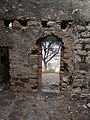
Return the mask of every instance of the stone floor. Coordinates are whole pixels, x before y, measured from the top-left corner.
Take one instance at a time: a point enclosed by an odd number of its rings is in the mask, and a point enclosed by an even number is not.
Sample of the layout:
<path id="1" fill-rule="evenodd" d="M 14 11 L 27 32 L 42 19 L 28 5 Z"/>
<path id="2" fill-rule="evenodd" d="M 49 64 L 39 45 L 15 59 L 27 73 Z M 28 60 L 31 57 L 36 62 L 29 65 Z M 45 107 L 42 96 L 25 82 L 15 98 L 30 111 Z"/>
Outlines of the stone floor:
<path id="1" fill-rule="evenodd" d="M 4 90 L 0 92 L 0 120 L 90 120 L 90 97 L 86 98 L 87 97 L 83 97 L 75 96 L 71 97 L 68 93 L 64 94 L 59 93 L 43 92 L 42 91 L 37 93 L 31 93 L 20 88 L 15 88 L 11 87 L 10 89 L 4 89 Z"/>

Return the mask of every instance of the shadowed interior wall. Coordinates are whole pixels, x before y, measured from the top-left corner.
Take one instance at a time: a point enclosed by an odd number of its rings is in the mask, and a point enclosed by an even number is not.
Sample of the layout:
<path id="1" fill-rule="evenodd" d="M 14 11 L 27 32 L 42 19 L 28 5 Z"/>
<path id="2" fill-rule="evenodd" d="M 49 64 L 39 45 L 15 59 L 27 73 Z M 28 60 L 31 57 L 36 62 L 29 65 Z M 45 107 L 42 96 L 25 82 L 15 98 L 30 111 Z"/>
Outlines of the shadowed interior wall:
<path id="1" fill-rule="evenodd" d="M 6 85 L 10 84 L 10 80 L 9 69 L 9 55 L 8 48 L 3 48 L 5 47 L 1 48 L 0 49 L 0 84 Z"/>

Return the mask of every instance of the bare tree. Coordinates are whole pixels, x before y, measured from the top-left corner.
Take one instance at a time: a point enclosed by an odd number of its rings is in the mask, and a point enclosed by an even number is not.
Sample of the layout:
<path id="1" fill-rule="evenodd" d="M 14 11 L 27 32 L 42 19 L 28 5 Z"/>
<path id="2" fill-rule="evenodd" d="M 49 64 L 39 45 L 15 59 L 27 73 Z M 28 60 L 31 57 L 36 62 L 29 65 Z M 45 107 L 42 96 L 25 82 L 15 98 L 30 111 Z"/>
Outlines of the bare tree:
<path id="1" fill-rule="evenodd" d="M 42 57 L 45 69 L 46 71 L 47 69 L 47 63 L 54 57 L 59 53 L 61 45 L 61 43 L 59 40 L 58 42 L 56 38 L 52 36 L 49 36 L 41 43 L 42 47 Z"/>

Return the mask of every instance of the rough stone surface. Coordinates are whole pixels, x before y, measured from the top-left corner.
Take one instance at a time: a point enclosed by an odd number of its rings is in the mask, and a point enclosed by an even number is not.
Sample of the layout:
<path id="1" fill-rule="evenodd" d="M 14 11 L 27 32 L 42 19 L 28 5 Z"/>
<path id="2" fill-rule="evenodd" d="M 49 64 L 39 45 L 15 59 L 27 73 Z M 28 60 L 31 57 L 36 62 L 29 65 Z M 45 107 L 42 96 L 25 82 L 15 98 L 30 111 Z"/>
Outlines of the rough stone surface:
<path id="1" fill-rule="evenodd" d="M 77 96 L 72 96 L 74 97 L 69 96 L 69 94 L 64 95 L 60 93 L 49 93 L 41 92 L 36 94 L 35 92 L 34 94 L 27 92 L 23 92 L 22 88 L 21 90 L 15 88 L 15 92 L 14 89 L 9 90 L 1 92 L 0 95 L 0 120 L 36 120 L 71 120 L 69 119 L 76 120 L 89 120 L 90 118 L 90 99 L 88 95 L 88 98 L 84 98 Z"/>
<path id="2" fill-rule="evenodd" d="M 77 29 L 77 38 L 79 34 L 80 37 L 78 39 L 78 43 L 75 43 L 76 47 L 75 48 L 75 65 L 76 63 L 75 67 L 76 66 L 73 78 L 73 86 L 76 87 L 75 89 L 76 93 L 78 90 L 80 94 L 80 90 L 81 88 L 81 93 L 89 93 L 89 88 L 88 90 L 89 86 L 88 82 L 89 80 L 89 76 L 90 78 L 89 74 L 86 73 L 89 73 L 90 69 L 90 56 L 89 51 L 90 53 L 90 46 L 89 48 L 90 43 L 89 39 L 90 39 L 89 33 L 88 31 L 90 30 L 86 29 L 85 30 L 84 32 L 85 25 L 84 28 L 80 26 L 78 26 Z M 89 25 L 90 24 L 86 25 L 86 28 L 90 27 L 89 26 Z"/>
<path id="3" fill-rule="evenodd" d="M 29 0 L 23 1 L 13 0 L 1 0 L 0 5 L 0 43 L 1 51 L 3 51 L 3 48 L 7 48 L 9 56 L 8 55 L 9 69 L 8 75 L 10 80 L 11 85 L 20 86 L 25 88 L 23 89 L 29 89 L 29 91 L 33 91 L 33 89 L 38 89 L 41 83 L 42 69 L 42 57 L 41 59 L 42 54 L 41 47 L 38 43 L 38 41 L 42 41 L 43 40 L 48 36 L 52 35 L 56 37 L 62 44 L 61 56 L 60 67 L 60 90 L 64 90 L 68 89 L 70 92 L 74 90 L 76 94 L 78 90 L 80 95 L 81 93 L 82 95 L 82 91 L 86 91 L 90 92 L 90 37 L 90 6 L 90 1 L 88 0 L 62 0 L 42 0 L 44 1 L 38 0 Z M 0 56 L 2 57 L 2 52 L 0 52 Z"/>

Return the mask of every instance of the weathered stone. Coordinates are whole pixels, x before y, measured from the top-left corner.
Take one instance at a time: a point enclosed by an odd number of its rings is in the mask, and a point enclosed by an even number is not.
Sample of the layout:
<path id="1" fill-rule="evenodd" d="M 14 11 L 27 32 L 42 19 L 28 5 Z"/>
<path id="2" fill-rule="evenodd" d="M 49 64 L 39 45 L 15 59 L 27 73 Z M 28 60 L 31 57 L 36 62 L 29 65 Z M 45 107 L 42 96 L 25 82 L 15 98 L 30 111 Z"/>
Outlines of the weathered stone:
<path id="1" fill-rule="evenodd" d="M 28 21 L 27 24 L 29 26 L 37 26 L 37 21 Z"/>
<path id="2" fill-rule="evenodd" d="M 74 79 L 85 79 L 86 78 L 85 75 L 78 73 L 75 77 L 74 75 Z"/>
<path id="3" fill-rule="evenodd" d="M 36 55 L 30 55 L 30 57 L 28 61 L 30 66 L 32 66 L 36 64 L 37 64 L 37 60 L 38 56 Z"/>
<path id="4" fill-rule="evenodd" d="M 29 79 L 35 79 L 36 78 L 37 79 L 38 78 L 38 74 L 34 73 L 36 74 L 30 74 L 28 75 Z"/>
<path id="5" fill-rule="evenodd" d="M 86 58 L 86 63 L 90 63 L 90 56 L 89 56 L 87 57 Z"/>
<path id="6" fill-rule="evenodd" d="M 75 88 L 73 88 L 73 93 L 76 94 L 81 94 L 81 88 L 79 87 Z"/>
<path id="7" fill-rule="evenodd" d="M 88 56 L 90 56 L 90 51 L 87 52 Z"/>
<path id="8" fill-rule="evenodd" d="M 89 49 L 90 48 L 90 44 L 88 44 L 84 47 L 87 48 Z"/>
<path id="9" fill-rule="evenodd" d="M 87 72 L 84 70 L 76 70 L 75 73 L 75 75 L 81 74 L 82 75 L 86 75 Z"/>
<path id="10" fill-rule="evenodd" d="M 82 44 L 76 44 L 74 48 L 76 49 L 80 49 L 81 51 L 82 47 Z"/>
<path id="11" fill-rule="evenodd" d="M 75 56 L 75 61 L 77 62 L 81 62 L 81 60 L 80 56 L 76 55 Z"/>
<path id="12" fill-rule="evenodd" d="M 12 77 L 13 80 L 16 81 L 20 80 L 20 78 L 16 77 Z"/>
<path id="13" fill-rule="evenodd" d="M 20 81 L 24 83 L 29 83 L 29 79 L 27 78 L 20 78 Z"/>
<path id="14" fill-rule="evenodd" d="M 64 88 L 66 88 L 67 87 L 67 83 L 64 83 L 63 81 L 62 86 Z"/>
<path id="15" fill-rule="evenodd" d="M 17 86 L 24 87 L 24 83 L 20 82 L 15 82 L 16 87 Z"/>
<path id="16" fill-rule="evenodd" d="M 81 38 L 77 40 L 79 40 L 78 43 L 88 43 L 86 44 L 90 43 L 90 38 L 83 38 L 81 39 Z"/>
<path id="17" fill-rule="evenodd" d="M 5 26 L 3 21 L 1 19 L 0 21 L 0 27 L 4 27 Z"/>
<path id="18" fill-rule="evenodd" d="M 81 38 L 90 38 L 90 32 L 86 32 L 88 31 L 81 33 Z"/>
<path id="19" fill-rule="evenodd" d="M 38 65 L 36 64 L 37 65 L 33 65 L 33 67 L 36 71 L 38 69 Z"/>
<path id="20" fill-rule="evenodd" d="M 82 87 L 82 93 L 84 94 L 88 94 L 89 92 L 88 88 Z"/>
<path id="21" fill-rule="evenodd" d="M 25 89 L 23 90 L 30 92 L 32 92 L 32 89 L 29 83 L 25 83 Z"/>
<path id="22" fill-rule="evenodd" d="M 84 103 L 83 107 L 86 109 L 87 109 L 87 107 Z"/>
<path id="23" fill-rule="evenodd" d="M 60 87 L 62 88 L 59 90 L 64 91 L 67 89 L 65 87 Z"/>
<path id="24" fill-rule="evenodd" d="M 76 87 L 81 87 L 86 85 L 86 80 L 84 79 L 76 79 L 75 81 L 74 79 L 73 86 Z"/>
<path id="25" fill-rule="evenodd" d="M 30 79 L 29 82 L 30 86 L 33 86 L 38 83 L 37 79 Z"/>
<path id="26" fill-rule="evenodd" d="M 21 26 L 19 22 L 15 20 L 13 23 L 13 30 L 17 31 L 20 30 L 21 30 Z"/>
<path id="27" fill-rule="evenodd" d="M 77 25 L 77 28 L 79 32 L 84 32 L 85 31 L 85 27 L 80 25 Z"/>
<path id="28" fill-rule="evenodd" d="M 44 39 L 48 36 L 53 36 L 57 38 L 57 41 L 61 41 L 62 44 L 60 60 L 60 78 L 59 76 L 61 90 L 66 90 L 70 85 L 71 89 L 76 89 L 72 86 L 79 87 L 75 90 L 76 94 L 79 90 L 79 92 L 83 92 L 84 88 L 87 85 L 87 89 L 89 89 L 89 84 L 88 84 L 90 76 L 89 77 L 90 61 L 90 52 L 89 54 L 90 46 L 90 24 L 88 20 L 89 20 L 89 4 L 86 9 L 86 7 L 82 6 L 84 2 L 78 0 L 78 5 L 81 7 L 78 10 L 76 5 L 77 1 L 66 0 L 62 1 L 58 0 L 54 1 L 52 0 L 48 0 L 43 2 L 40 0 L 39 1 L 35 0 L 33 2 L 29 0 L 27 0 L 27 2 L 22 1 L 18 2 L 18 0 L 13 0 L 13 2 L 9 2 L 9 0 L 7 0 L 7 4 L 4 4 L 4 2 L 1 2 L 0 13 L 0 56 L 1 60 L 0 67 L 0 71 L 2 71 L 2 61 L 3 56 L 2 54 L 3 48 L 9 49 L 7 51 L 9 64 L 4 66 L 9 66 L 8 73 L 11 79 L 10 81 L 12 85 L 13 84 L 14 84 L 22 86 L 30 90 L 31 91 L 36 88 L 36 90 L 41 83 L 42 86 L 42 44 L 41 44 Z M 12 24 L 12 30 L 8 29 L 8 27 L 11 22 Z M 0 80 L 2 76 L 2 72 L 0 72 Z M 87 10 L 87 14 L 82 13 Z M 3 74 L 5 75 L 5 70 L 7 69 L 3 70 Z M 72 10 L 68 9 L 72 6 Z M 11 6 L 11 8 L 8 7 Z M 5 78 L 7 77 L 6 75 Z"/>
<path id="29" fill-rule="evenodd" d="M 90 109 L 90 103 L 89 103 L 87 105 Z"/>
<path id="30" fill-rule="evenodd" d="M 79 69 L 82 70 L 88 71 L 90 67 L 90 64 L 88 63 L 79 63 Z"/>
<path id="31" fill-rule="evenodd" d="M 78 50 L 77 53 L 79 55 L 86 55 L 88 53 L 84 50 Z"/>
<path id="32" fill-rule="evenodd" d="M 54 21 L 49 21 L 48 23 L 47 21 L 47 26 L 51 27 L 56 24 Z"/>
<path id="33" fill-rule="evenodd" d="M 86 30 L 90 32 L 90 23 L 86 26 Z"/>
<path id="34" fill-rule="evenodd" d="M 63 82 L 67 83 L 68 82 L 68 78 L 66 77 L 64 77 L 63 80 Z"/>

